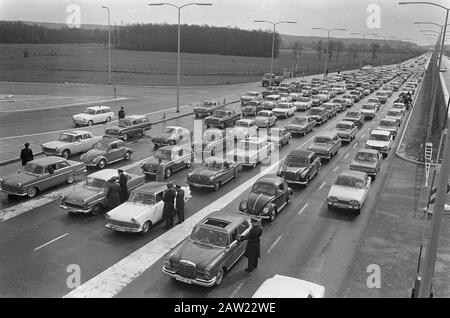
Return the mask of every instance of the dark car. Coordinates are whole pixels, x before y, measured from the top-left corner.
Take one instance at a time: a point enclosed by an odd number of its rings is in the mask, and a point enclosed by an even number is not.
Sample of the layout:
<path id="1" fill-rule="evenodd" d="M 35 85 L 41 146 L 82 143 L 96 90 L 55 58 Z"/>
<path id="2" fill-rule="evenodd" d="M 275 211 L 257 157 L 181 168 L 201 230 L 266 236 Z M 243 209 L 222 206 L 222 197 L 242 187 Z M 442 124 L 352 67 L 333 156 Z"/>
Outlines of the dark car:
<path id="1" fill-rule="evenodd" d="M 309 132 L 312 131 L 316 124 L 316 122 L 313 117 L 305 116 L 294 116 L 290 123 L 284 127 L 293 135 L 300 134 L 304 136 Z"/>
<path id="2" fill-rule="evenodd" d="M 313 142 L 307 149 L 316 153 L 316 155 L 329 161 L 333 157 L 337 154 L 341 146 L 341 139 L 336 131 L 322 131 L 315 136 Z"/>
<path id="3" fill-rule="evenodd" d="M 214 127 L 222 128 L 223 129 L 227 127 L 234 126 L 235 123 L 240 119 L 241 115 L 236 113 L 234 110 L 230 109 L 222 109 L 214 111 L 212 115 L 205 118 L 204 123 L 205 124 L 207 128 Z"/>
<path id="4" fill-rule="evenodd" d="M 176 146 L 165 146 L 158 149 L 155 155 L 151 157 L 145 162 L 141 164 L 141 169 L 144 174 L 149 175 L 156 175 L 159 163 L 158 160 L 160 159 L 162 160 L 161 164 L 163 165 L 164 174 L 165 178 L 169 178 L 173 173 L 179 170 L 190 167 L 192 162 L 192 154 L 190 145 L 182 146 L 174 145 Z"/>
<path id="5" fill-rule="evenodd" d="M 371 176 L 374 181 L 376 175 L 380 169 L 382 160 L 383 160 L 383 155 L 378 150 L 370 149 L 360 149 L 356 154 L 353 160 L 350 165 L 350 170 L 355 170 L 359 171 L 364 172 Z"/>
<path id="6" fill-rule="evenodd" d="M 220 158 L 222 157 L 210 157 L 205 160 L 202 166 L 196 169 L 187 175 L 187 183 L 192 187 L 201 187 L 212 188 L 216 191 L 224 184 L 233 178 L 237 178 L 239 170 L 242 168 L 241 164 L 231 160 Z"/>
<path id="7" fill-rule="evenodd" d="M 320 162 L 321 160 L 314 152 L 306 150 L 294 150 L 289 153 L 284 162 L 280 166 L 278 170 L 277 175 L 284 178 L 284 179 L 288 184 L 292 183 L 297 184 L 307 185 L 310 181 L 318 172 L 321 164 Z"/>
<path id="8" fill-rule="evenodd" d="M 313 107 L 307 111 L 307 116 L 308 116 L 312 118 L 316 121 L 316 125 L 320 125 L 329 120 L 329 115 L 327 111 L 324 107 Z"/>
<path id="9" fill-rule="evenodd" d="M 195 225 L 190 235 L 181 243 L 170 251 L 165 258 L 162 270 L 164 274 L 184 283 L 199 285 L 205 287 L 219 286 L 222 283 L 224 275 L 244 254 L 246 243 L 242 242 L 238 239 L 241 235 L 245 235 L 251 227 L 248 218 L 237 213 L 220 211 L 216 211 L 208 215 Z"/>
<path id="10" fill-rule="evenodd" d="M 285 206 L 291 202 L 291 198 L 293 195 L 293 191 L 284 180 L 283 178 L 276 176 L 266 176 L 259 179 L 253 186 L 249 194 L 248 198 L 240 202 L 239 207 L 240 211 L 251 216 L 269 220 L 271 223 L 275 218 L 275 217 Z"/>
<path id="11" fill-rule="evenodd" d="M 336 124 L 336 131 L 337 131 L 340 138 L 341 138 L 342 142 L 346 142 L 348 143 L 352 141 L 355 137 L 358 129 L 354 122 L 348 121 L 341 121 Z"/>
<path id="12" fill-rule="evenodd" d="M 87 166 L 96 167 L 100 169 L 106 168 L 105 166 L 121 160 L 130 160 L 133 152 L 131 148 L 127 147 L 124 141 L 114 138 L 104 138 L 103 140 L 94 144 L 92 148 L 88 151 L 80 156 L 81 161 L 83 161 Z"/>
<path id="13" fill-rule="evenodd" d="M 350 121 L 354 123 L 360 129 L 364 122 L 364 118 L 361 112 L 359 111 L 347 111 L 342 119 L 342 121 Z"/>
<path id="14" fill-rule="evenodd" d="M 144 136 L 147 131 L 151 129 L 152 125 L 150 122 L 148 117 L 144 115 L 132 115 L 118 120 L 118 125 L 109 127 L 105 129 L 105 136 L 111 137 L 115 137 L 121 139 L 125 141 L 130 137 L 139 136 Z"/>
<path id="15" fill-rule="evenodd" d="M 242 109 L 242 115 L 243 117 L 250 116 L 256 116 L 258 112 L 262 110 L 263 108 L 262 103 L 260 100 L 257 100 L 253 101 L 249 101 Z"/>

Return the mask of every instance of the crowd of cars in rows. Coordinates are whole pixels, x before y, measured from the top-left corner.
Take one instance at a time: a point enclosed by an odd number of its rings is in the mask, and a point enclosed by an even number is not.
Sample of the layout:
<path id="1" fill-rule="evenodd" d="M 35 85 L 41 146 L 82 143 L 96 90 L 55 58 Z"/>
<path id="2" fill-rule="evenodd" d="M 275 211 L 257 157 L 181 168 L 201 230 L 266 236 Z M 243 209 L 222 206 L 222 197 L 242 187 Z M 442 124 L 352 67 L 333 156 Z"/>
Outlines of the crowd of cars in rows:
<path id="1" fill-rule="evenodd" d="M 198 158 L 202 165 L 187 174 L 184 201 L 191 199 L 191 188 L 204 187 L 217 190 L 228 181 L 237 177 L 242 166 L 253 167 L 271 156 L 272 151 L 286 144 L 295 136 L 304 136 L 341 112 L 345 112 L 343 118 L 333 127 L 315 135 L 312 144 L 305 149 L 292 150 L 280 163 L 276 175 L 267 175 L 259 179 L 252 187 L 247 198 L 238 204 L 240 213 L 216 212 L 207 216 L 195 226 L 190 236 L 166 257 L 163 269 L 165 274 L 183 282 L 205 286 L 220 285 L 225 272 L 244 254 L 244 245 L 236 239 L 250 229 L 249 217 L 273 221 L 278 213 L 290 202 L 293 195 L 292 184 L 306 185 L 319 173 L 322 162 L 332 160 L 344 143 L 351 142 L 365 121 L 373 119 L 384 103 L 395 93 L 414 93 L 423 73 L 403 68 L 374 69 L 370 72 L 355 72 L 294 83 L 281 82 L 277 87 L 270 86 L 263 92 L 250 91 L 241 96 L 241 113 L 229 108 L 216 101 L 208 101 L 193 110 L 196 118 L 203 118 L 204 130 L 200 139 L 192 141 L 193 134 L 185 127 L 169 126 L 151 139 L 157 153 L 141 164 L 142 175 L 126 173 L 130 195 L 128 201 L 106 213 L 107 228 L 118 231 L 146 233 L 151 226 L 162 219 L 163 198 L 166 182 L 145 182 L 144 175 L 155 175 L 162 164 L 165 179 L 177 171 L 190 166 Z M 58 141 L 42 144 L 43 152 L 49 156 L 28 162 L 24 169 L 0 180 L 1 190 L 11 195 L 34 197 L 38 192 L 62 183 L 72 184 L 78 176 L 86 172 L 86 165 L 101 169 L 88 175 L 80 188 L 62 198 L 60 207 L 72 213 L 87 213 L 98 214 L 108 206 L 106 194 L 107 182 L 118 173 L 113 169 L 104 169 L 107 165 L 120 160 L 129 160 L 133 151 L 125 141 L 135 135 L 144 136 L 151 126 L 147 116 L 133 115 L 120 120 L 116 126 L 107 125 L 104 136 L 94 136 L 88 131 L 78 130 L 62 133 Z M 365 148 L 357 152 L 348 170 L 339 174 L 327 197 L 328 206 L 360 211 L 374 179 L 380 169 L 383 158 L 388 155 L 397 132 L 407 111 L 404 103 L 400 101 L 393 104 L 376 129 L 371 131 Z M 73 116 L 75 125 L 89 125 L 99 122 L 108 122 L 114 118 L 104 105 L 87 108 L 85 116 Z M 355 102 L 367 99 L 359 111 L 351 109 Z M 69 159 L 73 154 L 83 153 L 80 158 L 81 162 Z M 278 127 L 278 121 L 291 117 L 290 122 Z M 198 262 L 199 254 L 203 259 Z M 98 114 L 98 119 L 91 119 Z"/>

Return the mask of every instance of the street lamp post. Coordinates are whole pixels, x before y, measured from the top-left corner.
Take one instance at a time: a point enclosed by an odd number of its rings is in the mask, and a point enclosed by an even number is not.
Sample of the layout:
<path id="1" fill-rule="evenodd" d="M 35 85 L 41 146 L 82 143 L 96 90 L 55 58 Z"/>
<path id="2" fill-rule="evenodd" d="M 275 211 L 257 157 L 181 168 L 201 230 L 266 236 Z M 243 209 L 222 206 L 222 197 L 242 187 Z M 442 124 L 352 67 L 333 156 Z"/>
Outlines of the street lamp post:
<path id="1" fill-rule="evenodd" d="M 324 66 L 324 76 L 326 76 L 328 66 L 329 44 L 330 33 L 334 31 L 346 31 L 346 29 L 340 28 L 338 28 L 330 29 L 326 28 L 315 27 L 311 29 L 318 30 L 322 30 L 327 31 L 327 39 L 326 52 L 326 56 Z"/>
<path id="2" fill-rule="evenodd" d="M 194 5 L 203 6 L 210 6 L 213 4 L 209 3 L 189 3 L 179 6 L 169 3 L 164 3 L 166 2 L 162 3 L 151 3 L 147 5 L 152 6 L 161 6 L 166 5 L 174 7 L 178 10 L 178 17 L 177 38 L 177 99 L 176 112 L 179 113 L 180 99 L 180 92 L 181 78 L 180 45 L 180 13 L 181 9 L 185 7 Z"/>
<path id="3" fill-rule="evenodd" d="M 361 35 L 363 40 L 364 43 L 364 41 L 366 37 L 366 36 L 373 35 L 371 36 L 376 36 L 379 34 L 373 33 L 360 33 L 352 32 L 354 33 L 350 33 L 350 35 Z M 359 68 L 362 69 L 362 54 L 360 54 L 360 64 Z"/>
<path id="4" fill-rule="evenodd" d="M 271 62 L 270 70 L 270 74 L 273 74 L 273 61 L 274 53 L 275 35 L 275 29 L 276 25 L 284 23 L 294 24 L 298 23 L 294 21 L 285 21 L 273 22 L 265 20 L 254 20 L 254 22 L 259 23 L 268 23 L 273 25 L 272 43 Z"/>
<path id="5" fill-rule="evenodd" d="M 108 84 L 112 84 L 111 73 L 111 31 L 110 16 L 110 12 L 109 7 L 105 6 L 100 6 L 103 8 L 107 10 L 108 16 L 108 64 L 109 80 Z"/>
<path id="6" fill-rule="evenodd" d="M 419 290 L 419 297 L 423 298 L 427 298 L 431 296 L 432 288 L 432 281 L 436 262 L 437 250 L 439 240 L 441 223 L 446 197 L 446 193 L 447 185 L 450 173 L 450 133 L 447 132 L 446 142 L 444 147 L 443 158 L 447 158 L 443 162 L 440 173 L 435 204 L 433 212 L 431 236 L 426 250 L 424 270 L 423 280 Z M 439 72 L 441 67 L 442 57 L 450 8 L 445 7 L 431 2 L 399 2 L 400 5 L 417 4 L 433 5 L 446 11 L 446 16 L 444 26 L 439 40 L 441 41 L 440 53 L 438 71 Z M 437 84 L 435 84 L 433 92 L 433 100 L 431 106 L 432 110 L 430 120 L 433 118 L 437 92 Z M 431 125 L 428 126 L 428 138 L 431 131 Z"/>

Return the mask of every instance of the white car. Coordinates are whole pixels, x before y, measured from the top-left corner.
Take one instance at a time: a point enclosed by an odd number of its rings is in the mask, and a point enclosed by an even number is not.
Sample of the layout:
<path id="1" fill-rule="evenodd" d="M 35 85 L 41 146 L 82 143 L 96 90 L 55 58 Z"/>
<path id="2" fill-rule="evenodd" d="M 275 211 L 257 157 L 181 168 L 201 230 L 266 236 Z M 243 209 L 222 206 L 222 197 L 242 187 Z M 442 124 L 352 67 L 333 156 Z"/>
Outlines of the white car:
<path id="1" fill-rule="evenodd" d="M 257 136 L 258 128 L 256 125 L 255 120 L 251 119 L 239 119 L 235 124 L 235 125 L 232 130 L 232 134 L 236 142 L 237 141 L 250 137 L 254 137 Z"/>
<path id="2" fill-rule="evenodd" d="M 266 279 L 253 295 L 252 298 L 323 298 L 325 291 L 325 287 L 311 282 L 291 277 L 276 274 L 272 278 Z"/>
<path id="3" fill-rule="evenodd" d="M 75 130 L 77 131 L 72 131 L 61 133 L 58 139 L 55 141 L 48 142 L 41 145 L 43 153 L 47 155 L 52 155 L 61 156 L 67 159 L 72 155 L 78 153 L 85 152 L 91 149 L 93 145 L 104 138 L 101 136 L 93 136 L 91 132 L 79 130 Z"/>
<path id="4" fill-rule="evenodd" d="M 360 110 L 362 115 L 363 115 L 366 120 L 369 119 L 373 119 L 376 115 L 377 110 L 377 106 L 376 104 L 368 103 L 362 106 Z"/>
<path id="5" fill-rule="evenodd" d="M 140 232 L 143 234 L 147 233 L 151 226 L 162 220 L 162 215 L 164 203 L 162 200 L 164 195 L 164 192 L 167 188 L 167 184 L 162 182 L 150 182 L 136 188 L 131 192 L 128 201 L 122 204 L 105 214 L 107 222 L 106 227 L 109 229 L 122 232 Z M 191 195 L 189 187 L 181 187 L 184 191 L 184 201 L 187 202 L 191 197 Z"/>
<path id="6" fill-rule="evenodd" d="M 393 108 L 392 108 L 386 113 L 386 117 L 384 118 L 390 118 L 396 120 L 398 126 L 401 126 L 402 121 L 403 117 L 403 113 L 401 110 Z"/>
<path id="7" fill-rule="evenodd" d="M 300 110 L 305 111 L 311 108 L 312 106 L 312 101 L 307 97 L 299 97 L 296 102 L 295 101 L 293 105 L 296 107 L 296 110 Z"/>
<path id="8" fill-rule="evenodd" d="M 94 106 L 86 108 L 83 113 L 77 114 L 73 116 L 72 120 L 76 127 L 83 126 L 90 126 L 97 123 L 106 123 L 111 121 L 114 117 L 114 113 L 109 106 L 104 106 L 98 105 L 100 106 Z"/>
<path id="9" fill-rule="evenodd" d="M 296 106 L 293 105 L 293 103 L 285 102 L 281 102 L 272 110 L 273 114 L 278 118 L 283 117 L 287 119 L 289 117 L 293 116 L 296 110 Z"/>
<path id="10" fill-rule="evenodd" d="M 335 182 L 330 189 L 327 197 L 328 207 L 331 208 L 339 208 L 357 211 L 359 213 L 367 197 L 371 184 L 371 178 L 367 173 L 353 170 L 348 170 L 340 173 Z"/>
<path id="11" fill-rule="evenodd" d="M 281 100 L 281 96 L 276 94 L 272 95 L 266 96 L 265 101 L 262 102 L 263 108 L 263 109 L 267 110 L 271 110 L 276 107 Z"/>
<path id="12" fill-rule="evenodd" d="M 237 148 L 227 153 L 227 159 L 235 161 L 240 163 L 244 166 L 250 166 L 254 168 L 260 162 L 265 159 L 270 157 L 273 149 L 274 149 L 274 144 L 268 142 L 266 138 L 258 137 L 252 137 L 240 140 L 237 145 Z"/>
<path id="13" fill-rule="evenodd" d="M 261 99 L 261 96 L 259 92 L 255 91 L 248 91 L 242 95 L 241 95 L 240 99 L 242 107 L 243 106 L 247 105 L 248 102 L 252 100 L 257 100 Z"/>
<path id="14" fill-rule="evenodd" d="M 376 129 L 379 130 L 386 130 L 390 132 L 394 139 L 396 138 L 398 127 L 397 122 L 395 119 L 387 118 L 383 118 L 379 123 Z"/>
<path id="15" fill-rule="evenodd" d="M 366 143 L 365 148 L 368 149 L 372 149 L 377 150 L 382 153 L 385 158 L 388 154 L 392 146 L 393 141 L 393 137 L 390 131 L 384 130 L 374 129 L 376 130 L 372 130 Z"/>

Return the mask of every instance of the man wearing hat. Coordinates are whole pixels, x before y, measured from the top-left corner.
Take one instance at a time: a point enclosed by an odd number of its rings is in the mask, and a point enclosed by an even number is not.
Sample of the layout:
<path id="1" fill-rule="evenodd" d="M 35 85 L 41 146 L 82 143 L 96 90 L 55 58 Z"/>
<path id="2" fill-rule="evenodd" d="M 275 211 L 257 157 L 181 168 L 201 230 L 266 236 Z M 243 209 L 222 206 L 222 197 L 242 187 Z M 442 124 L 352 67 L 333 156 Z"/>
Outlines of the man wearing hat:
<path id="1" fill-rule="evenodd" d="M 108 204 L 107 204 L 110 209 L 114 208 L 120 204 L 120 199 L 119 195 L 120 191 L 120 187 L 117 183 L 117 177 L 112 177 L 112 178 L 108 180 L 108 185 L 107 190 L 106 197 L 108 200 Z"/>
<path id="2" fill-rule="evenodd" d="M 123 170 L 119 169 L 118 170 L 119 177 L 120 193 L 119 191 L 120 202 L 122 203 L 126 202 L 128 198 L 128 194 L 127 183 L 128 179 Z"/>
<path id="3" fill-rule="evenodd" d="M 184 220 L 184 206 L 185 204 L 184 199 L 185 193 L 183 189 L 182 189 L 180 185 L 176 185 L 176 211 L 178 219 L 177 224 L 179 224 L 183 222 Z"/>
<path id="4" fill-rule="evenodd" d="M 168 183 L 167 188 L 164 192 L 163 202 L 164 202 L 163 212 L 162 217 L 163 215 L 163 220 L 165 220 L 165 229 L 169 229 L 173 226 L 175 210 L 174 205 L 176 194 L 174 189 L 172 183 Z"/>
<path id="5" fill-rule="evenodd" d="M 239 241 L 243 242 L 244 240 L 248 240 L 246 247 L 244 255 L 248 260 L 248 267 L 244 270 L 250 273 L 253 269 L 257 268 L 258 263 L 258 259 L 260 256 L 260 237 L 262 234 L 262 228 L 258 219 L 251 218 L 251 224 L 252 226 L 248 233 L 239 237 Z"/>
<path id="6" fill-rule="evenodd" d="M 33 152 L 32 151 L 29 147 L 31 145 L 28 143 L 26 143 L 24 144 L 25 148 L 21 150 L 20 158 L 22 162 L 22 166 L 25 166 L 27 162 L 34 160 Z"/>
<path id="7" fill-rule="evenodd" d="M 118 112 L 118 119 L 122 119 L 125 118 L 125 111 L 123 105 L 120 110 Z"/>

